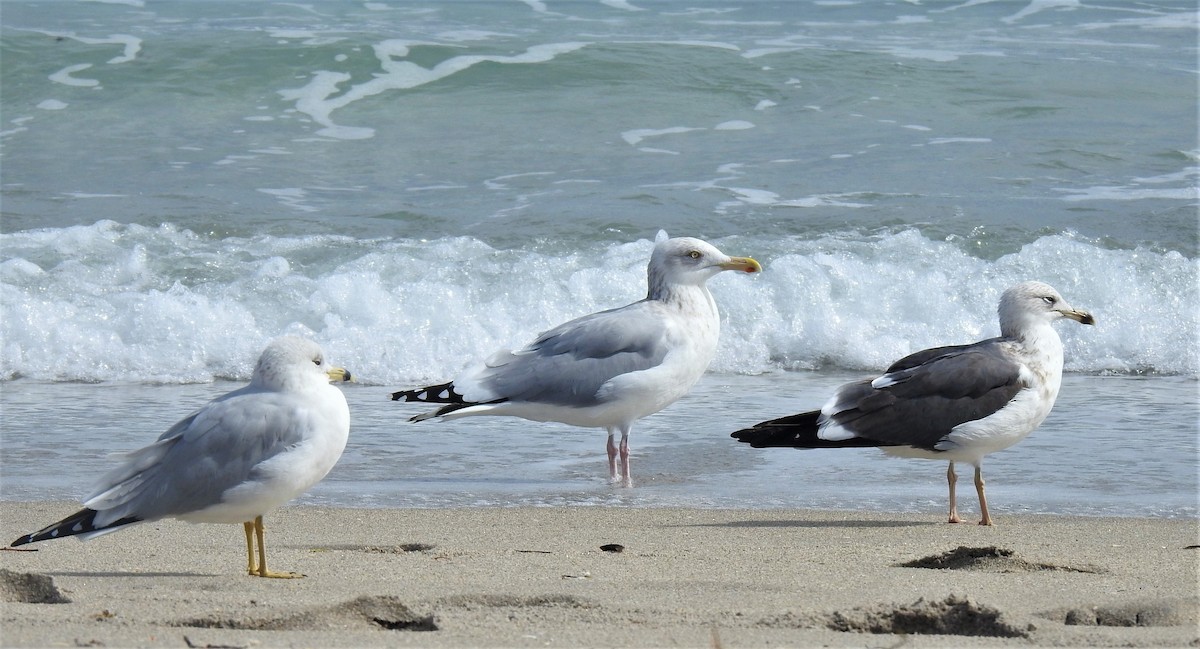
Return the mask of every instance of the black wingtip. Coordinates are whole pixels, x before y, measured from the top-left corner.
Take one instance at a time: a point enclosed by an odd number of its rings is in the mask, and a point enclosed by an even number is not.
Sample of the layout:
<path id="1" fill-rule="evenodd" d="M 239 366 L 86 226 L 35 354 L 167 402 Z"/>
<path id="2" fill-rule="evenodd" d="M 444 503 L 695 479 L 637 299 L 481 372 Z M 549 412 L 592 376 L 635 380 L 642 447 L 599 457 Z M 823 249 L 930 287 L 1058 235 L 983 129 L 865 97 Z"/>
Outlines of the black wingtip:
<path id="1" fill-rule="evenodd" d="M 406 402 L 425 401 L 422 397 L 422 393 L 427 393 L 431 388 L 417 388 L 419 389 L 403 390 L 391 393 L 390 397 L 392 401 L 398 401 L 402 400 Z"/>
<path id="2" fill-rule="evenodd" d="M 731 437 L 740 442 L 748 444 L 755 448 L 763 448 L 782 445 L 791 446 L 792 437 L 792 433 L 786 433 L 781 436 L 785 439 L 781 439 L 780 431 L 773 428 L 762 428 L 755 427 L 741 430 L 731 433 Z"/>
<path id="3" fill-rule="evenodd" d="M 122 518 L 107 525 L 96 527 L 95 521 L 98 511 L 86 508 L 80 510 L 69 516 L 36 532 L 22 536 L 12 542 L 9 547 L 16 547 L 35 542 L 51 540 L 106 530 L 121 527 L 142 521 L 140 517 L 132 516 Z"/>
<path id="4" fill-rule="evenodd" d="M 749 428 L 736 431 L 730 435 L 740 442 L 749 444 L 755 448 L 782 447 L 795 447 L 804 448 L 824 445 L 818 437 L 818 419 L 821 411 L 811 411 L 759 423 Z"/>
<path id="5" fill-rule="evenodd" d="M 395 392 L 390 395 L 392 401 L 398 401 L 402 400 L 405 402 L 424 401 L 426 400 L 421 398 L 421 393 L 426 392 L 431 388 L 419 388 L 421 389 L 405 390 Z"/>
<path id="6" fill-rule="evenodd" d="M 437 403 L 448 404 L 465 404 L 463 396 L 456 391 L 453 381 L 447 383 L 408 390 L 397 391 L 391 394 L 391 400 L 396 401 L 402 400 L 406 402 Z"/>

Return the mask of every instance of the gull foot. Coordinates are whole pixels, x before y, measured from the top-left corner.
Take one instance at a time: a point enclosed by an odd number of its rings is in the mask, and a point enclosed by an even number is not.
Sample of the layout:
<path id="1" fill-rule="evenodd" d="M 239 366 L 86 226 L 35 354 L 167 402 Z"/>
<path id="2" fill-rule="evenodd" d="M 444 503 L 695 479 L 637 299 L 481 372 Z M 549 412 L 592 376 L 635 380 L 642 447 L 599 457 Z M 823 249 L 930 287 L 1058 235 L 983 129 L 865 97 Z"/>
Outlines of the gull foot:
<path id="1" fill-rule="evenodd" d="M 294 572 L 278 572 L 267 570 L 254 570 L 247 573 L 251 576 L 279 579 L 295 579 L 307 577 L 303 574 Z"/>

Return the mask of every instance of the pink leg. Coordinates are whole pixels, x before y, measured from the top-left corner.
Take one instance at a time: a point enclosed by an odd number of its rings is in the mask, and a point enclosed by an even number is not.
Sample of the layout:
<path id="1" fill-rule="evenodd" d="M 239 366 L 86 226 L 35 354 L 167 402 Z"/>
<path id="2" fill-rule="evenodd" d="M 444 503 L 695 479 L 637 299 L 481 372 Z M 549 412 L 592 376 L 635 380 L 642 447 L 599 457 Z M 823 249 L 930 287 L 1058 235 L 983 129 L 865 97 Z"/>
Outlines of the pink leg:
<path id="1" fill-rule="evenodd" d="M 619 477 L 617 465 L 618 448 L 615 441 L 616 428 L 608 428 L 607 450 L 608 462 L 610 477 L 610 482 L 616 483 Z"/>
<path id="2" fill-rule="evenodd" d="M 619 447 L 619 451 L 621 463 L 621 473 L 623 477 L 623 487 L 633 487 L 630 469 L 630 455 L 628 443 L 628 431 L 624 430 Z"/>
<path id="3" fill-rule="evenodd" d="M 979 525 L 992 526 L 993 522 L 991 518 L 987 504 L 984 488 L 985 483 L 982 474 L 981 466 L 976 466 L 975 473 L 975 484 L 977 491 L 982 517 Z"/>
<path id="4" fill-rule="evenodd" d="M 949 516 L 948 523 L 960 523 L 961 521 L 956 508 L 956 485 L 957 479 L 954 462 L 950 462 L 947 472 L 947 478 L 949 490 Z"/>

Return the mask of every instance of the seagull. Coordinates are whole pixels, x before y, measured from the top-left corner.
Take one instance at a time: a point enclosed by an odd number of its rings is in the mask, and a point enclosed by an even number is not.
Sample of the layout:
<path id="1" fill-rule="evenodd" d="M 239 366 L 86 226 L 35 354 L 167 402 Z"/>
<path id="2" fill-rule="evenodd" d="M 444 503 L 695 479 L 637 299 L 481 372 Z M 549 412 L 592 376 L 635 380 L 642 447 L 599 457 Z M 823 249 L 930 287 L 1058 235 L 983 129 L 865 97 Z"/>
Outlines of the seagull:
<path id="1" fill-rule="evenodd" d="M 633 423 L 668 406 L 686 394 L 706 370 L 715 353 L 721 324 L 717 307 L 704 282 L 721 271 L 734 270 L 755 274 L 762 266 L 752 258 L 727 256 L 709 243 L 690 237 L 670 238 L 660 230 L 648 266 L 648 290 L 646 298 L 623 307 L 583 316 L 547 331 L 519 351 L 501 350 L 467 368 L 451 382 L 392 393 L 392 400 L 445 404 L 437 409 L 411 418 L 414 423 L 436 417 L 444 419 L 483 415 L 515 416 L 534 421 L 553 421 L 575 426 L 605 428 L 608 434 L 607 447 L 610 481 L 631 488 L 628 439 Z"/>
<path id="2" fill-rule="evenodd" d="M 836 447 L 878 447 L 891 456 L 948 460 L 949 523 L 957 523 L 955 461 L 973 464 L 982 518 L 980 525 L 993 526 L 986 500 L 981 466 L 984 456 L 1017 444 L 1039 426 L 1050 413 L 1060 388 L 1063 365 L 1063 344 L 1052 323 L 1065 318 L 1093 326 L 1093 315 L 1073 307 L 1050 285 L 1030 280 L 1011 287 L 1003 293 L 998 306 L 1001 336 L 970 344 L 927 349 L 899 359 L 880 377 L 842 385 L 821 409 L 772 420 L 732 433 L 732 437 L 755 447 L 831 448 Z"/>
<path id="3" fill-rule="evenodd" d="M 243 523 L 250 576 L 296 579 L 304 574 L 268 571 L 265 554 L 263 515 L 299 495 L 322 479 L 340 458 L 349 435 L 349 410 L 343 393 L 329 381 L 351 379 L 343 368 L 328 368 L 319 345 L 298 336 L 284 336 L 271 341 L 260 356 L 249 385 L 216 398 L 163 433 L 155 443 L 125 455 L 125 461 L 102 478 L 79 512 L 16 540 L 10 546 L 74 536 L 83 541 L 141 523 L 170 517 L 194 523 Z M 259 554 L 255 560 L 254 540 Z"/>

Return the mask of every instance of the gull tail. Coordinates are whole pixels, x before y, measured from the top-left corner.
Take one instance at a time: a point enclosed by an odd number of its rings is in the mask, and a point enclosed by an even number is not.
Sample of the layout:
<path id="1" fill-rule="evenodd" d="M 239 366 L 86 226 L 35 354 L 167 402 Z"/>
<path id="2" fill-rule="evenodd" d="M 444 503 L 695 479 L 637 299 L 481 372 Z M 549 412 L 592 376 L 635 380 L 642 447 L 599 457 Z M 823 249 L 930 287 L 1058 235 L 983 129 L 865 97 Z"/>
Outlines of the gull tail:
<path id="1" fill-rule="evenodd" d="M 828 440 L 820 438 L 818 434 L 820 429 L 818 423 L 820 411 L 811 411 L 762 422 L 751 427 L 731 433 L 731 437 L 757 448 L 777 447 L 810 448 L 873 447 L 884 445 L 879 442 L 858 437 L 839 440 Z"/>
<path id="2" fill-rule="evenodd" d="M 50 525 L 38 531 L 21 537 L 12 542 L 10 547 L 17 547 L 29 543 L 73 536 L 79 536 L 81 540 L 87 540 L 119 529 L 132 524 L 142 522 L 141 518 L 134 516 L 125 517 L 105 525 L 96 525 L 96 518 L 99 511 L 85 508 L 60 521 Z"/>

